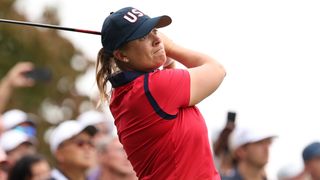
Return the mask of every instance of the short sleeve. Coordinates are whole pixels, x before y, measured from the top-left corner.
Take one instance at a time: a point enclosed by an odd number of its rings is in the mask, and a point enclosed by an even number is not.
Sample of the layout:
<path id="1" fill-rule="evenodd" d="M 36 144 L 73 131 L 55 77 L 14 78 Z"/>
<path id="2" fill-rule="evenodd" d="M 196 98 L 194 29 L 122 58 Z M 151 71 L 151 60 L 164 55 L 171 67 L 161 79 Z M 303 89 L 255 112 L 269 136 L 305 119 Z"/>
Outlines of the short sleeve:
<path id="1" fill-rule="evenodd" d="M 163 110 L 167 113 L 171 114 L 175 114 L 180 110 L 178 109 L 182 107 L 186 107 L 189 105 L 190 97 L 190 76 L 188 71 L 183 69 L 167 69 L 163 70 L 159 70 L 154 72 L 149 75 L 149 86 L 150 92 L 162 110 Z"/>

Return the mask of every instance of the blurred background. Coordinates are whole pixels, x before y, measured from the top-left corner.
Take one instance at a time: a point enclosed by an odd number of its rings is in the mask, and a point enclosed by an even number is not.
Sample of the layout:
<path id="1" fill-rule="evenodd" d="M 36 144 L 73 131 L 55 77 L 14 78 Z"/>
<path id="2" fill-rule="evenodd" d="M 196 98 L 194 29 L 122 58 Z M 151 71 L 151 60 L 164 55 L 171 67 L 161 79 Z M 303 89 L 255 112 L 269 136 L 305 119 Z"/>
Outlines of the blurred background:
<path id="1" fill-rule="evenodd" d="M 94 82 L 94 77 L 92 82 L 86 82 L 85 86 L 90 93 L 85 93 L 79 87 L 85 77 L 83 75 L 91 71 L 93 75 L 94 61 L 86 56 L 82 50 L 76 48 L 71 40 L 66 38 L 56 31 L 47 29 L 42 29 L 24 26 L 20 26 L 0 23 L 0 77 L 3 77 L 17 62 L 26 61 L 32 62 L 36 67 L 50 69 L 52 76 L 51 80 L 47 82 L 38 82 L 31 88 L 17 88 L 12 96 L 6 109 L 20 109 L 33 115 L 38 124 L 39 148 L 40 153 L 49 155 L 50 153 L 47 144 L 44 140 L 45 132 L 49 127 L 67 119 L 74 119 L 79 113 L 96 107 L 97 91 Z M 26 13 L 16 8 L 18 1 L 10 0 L 0 0 L 0 18 L 7 19 L 13 19 L 23 21 L 29 21 Z M 53 6 L 48 6 L 41 8 L 41 13 L 37 18 L 37 22 L 57 25 L 61 24 L 58 15 L 58 9 Z"/>

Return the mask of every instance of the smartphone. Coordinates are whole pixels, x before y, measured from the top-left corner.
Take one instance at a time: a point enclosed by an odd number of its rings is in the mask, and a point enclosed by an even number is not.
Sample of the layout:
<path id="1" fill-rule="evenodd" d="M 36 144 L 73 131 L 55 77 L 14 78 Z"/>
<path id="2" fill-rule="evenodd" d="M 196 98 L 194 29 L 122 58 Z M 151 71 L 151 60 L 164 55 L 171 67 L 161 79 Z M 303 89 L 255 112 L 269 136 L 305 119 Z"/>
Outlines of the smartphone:
<path id="1" fill-rule="evenodd" d="M 51 69 L 43 68 L 34 68 L 33 70 L 25 72 L 24 74 L 26 78 L 27 77 L 30 78 L 36 81 L 47 82 L 51 80 L 52 78 L 52 74 L 50 70 Z"/>
<path id="2" fill-rule="evenodd" d="M 236 119 L 236 112 L 233 112 L 229 111 L 227 115 L 227 123 L 230 122 L 234 123 Z"/>

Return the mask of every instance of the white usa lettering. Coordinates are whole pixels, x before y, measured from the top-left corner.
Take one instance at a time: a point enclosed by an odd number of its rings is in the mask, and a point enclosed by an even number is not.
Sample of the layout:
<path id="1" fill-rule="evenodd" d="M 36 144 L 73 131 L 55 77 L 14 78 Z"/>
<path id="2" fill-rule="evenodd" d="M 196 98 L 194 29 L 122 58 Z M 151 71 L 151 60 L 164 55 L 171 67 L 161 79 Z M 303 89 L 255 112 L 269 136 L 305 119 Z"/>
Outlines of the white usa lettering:
<path id="1" fill-rule="evenodd" d="M 126 12 L 128 13 L 124 16 L 124 20 L 125 19 L 130 22 L 133 23 L 137 21 L 138 17 L 142 17 L 144 14 L 138 10 L 136 9 L 132 9 L 131 12 Z"/>

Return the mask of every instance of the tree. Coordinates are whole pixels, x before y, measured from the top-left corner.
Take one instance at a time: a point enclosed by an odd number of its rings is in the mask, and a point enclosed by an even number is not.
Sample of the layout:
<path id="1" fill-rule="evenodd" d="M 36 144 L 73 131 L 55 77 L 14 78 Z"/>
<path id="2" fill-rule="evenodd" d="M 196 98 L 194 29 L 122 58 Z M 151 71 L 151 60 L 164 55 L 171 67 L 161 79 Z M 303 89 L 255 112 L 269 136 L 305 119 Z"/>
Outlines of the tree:
<path id="1" fill-rule="evenodd" d="M 53 113 L 49 115 L 51 119 L 56 119 L 56 122 L 63 120 L 74 118 L 77 116 L 81 102 L 88 99 L 88 97 L 79 96 L 75 90 L 75 78 L 82 72 L 72 69 L 70 65 L 70 60 L 75 56 L 84 58 L 82 53 L 75 48 L 70 41 L 61 36 L 56 30 L 48 29 L 43 29 L 27 26 L 23 26 L 11 24 L 0 23 L 0 77 L 3 77 L 12 66 L 20 61 L 30 61 L 34 63 L 36 67 L 45 67 L 50 69 L 53 73 L 53 77 L 51 81 L 47 83 L 37 83 L 33 88 L 21 88 L 14 92 L 8 105 L 7 109 L 17 108 L 29 113 L 36 115 L 38 120 L 38 126 L 39 152 L 45 154 L 50 154 L 48 147 L 43 138 L 44 134 L 48 127 L 52 125 L 48 121 L 48 113 L 45 107 L 48 103 L 60 108 L 62 116 Z M 11 19 L 23 21 L 28 21 L 24 15 L 19 13 L 13 7 L 15 0 L 4 0 L 0 2 L 0 17 L 6 19 Z M 53 8 L 47 8 L 42 19 L 44 23 L 53 24 L 58 25 L 59 21 L 57 17 L 57 10 Z"/>

